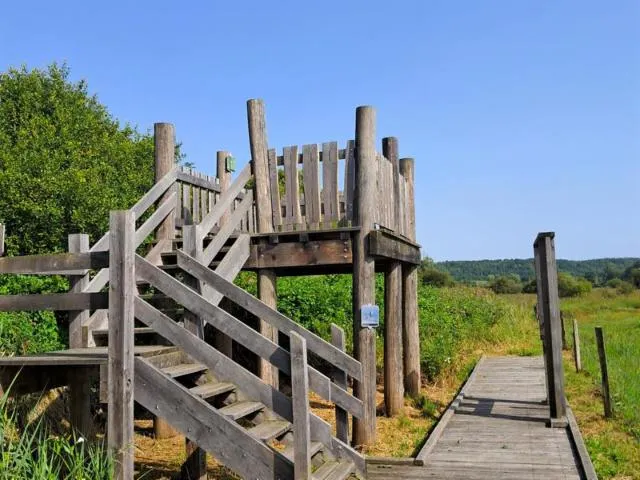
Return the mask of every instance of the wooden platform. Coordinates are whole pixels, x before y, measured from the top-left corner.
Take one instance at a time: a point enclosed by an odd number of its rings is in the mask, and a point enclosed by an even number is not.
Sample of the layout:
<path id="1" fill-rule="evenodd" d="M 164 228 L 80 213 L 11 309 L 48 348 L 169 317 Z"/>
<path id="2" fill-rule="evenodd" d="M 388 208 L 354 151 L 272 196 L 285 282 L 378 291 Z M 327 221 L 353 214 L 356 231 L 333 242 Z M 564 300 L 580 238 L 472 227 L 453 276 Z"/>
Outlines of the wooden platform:
<path id="1" fill-rule="evenodd" d="M 460 395 L 443 416 L 416 460 L 424 465 L 368 465 L 368 479 L 416 479 L 429 478 L 452 479 L 570 479 L 593 478 L 591 462 L 583 457 L 586 453 L 575 422 L 567 428 L 550 428 L 546 426 L 548 406 L 542 403 L 545 399 L 545 381 L 542 357 L 499 357 L 483 359 L 476 368 Z"/>

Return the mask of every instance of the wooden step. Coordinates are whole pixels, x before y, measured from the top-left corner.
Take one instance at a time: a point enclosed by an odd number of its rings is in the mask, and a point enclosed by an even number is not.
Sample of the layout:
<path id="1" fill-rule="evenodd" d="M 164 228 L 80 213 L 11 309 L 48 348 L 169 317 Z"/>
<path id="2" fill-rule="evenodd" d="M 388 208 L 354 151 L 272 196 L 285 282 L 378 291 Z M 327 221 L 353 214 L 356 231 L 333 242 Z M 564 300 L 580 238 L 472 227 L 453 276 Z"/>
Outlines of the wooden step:
<path id="1" fill-rule="evenodd" d="M 218 410 L 220 413 L 234 420 L 237 420 L 258 412 L 265 408 L 264 404 L 257 402 L 245 401 L 241 401 L 224 407 Z"/>
<path id="2" fill-rule="evenodd" d="M 327 461 L 319 468 L 312 474 L 312 480 L 325 480 L 329 474 L 330 474 L 338 467 L 339 463 L 335 461 L 331 460 Z"/>
<path id="3" fill-rule="evenodd" d="M 207 366 L 197 363 L 186 363 L 168 367 L 162 369 L 162 372 L 171 377 L 175 378 L 192 374 L 197 373 L 203 372 L 207 370 Z"/>
<path id="4" fill-rule="evenodd" d="M 353 462 L 344 460 L 338 464 L 338 466 L 334 469 L 325 477 L 321 480 L 344 480 L 350 477 L 355 471 L 355 466 Z M 316 480 L 315 474 L 312 479 Z"/>
<path id="5" fill-rule="evenodd" d="M 295 445 L 291 444 L 281 451 L 280 452 L 284 457 L 292 463 L 294 462 L 294 446 Z M 311 442 L 310 451 L 310 456 L 312 457 L 322 451 L 323 447 L 322 443 L 318 442 Z"/>
<path id="6" fill-rule="evenodd" d="M 250 428 L 248 432 L 257 438 L 265 442 L 278 437 L 289 431 L 291 427 L 291 423 L 284 420 L 267 420 L 254 427 Z"/>
<path id="7" fill-rule="evenodd" d="M 192 393 L 206 400 L 207 399 L 215 397 L 222 394 L 234 391 L 237 388 L 234 384 L 226 382 L 210 382 L 191 388 L 190 390 Z"/>
<path id="8" fill-rule="evenodd" d="M 134 335 L 146 335 L 157 334 L 152 328 L 148 327 L 135 327 L 134 330 Z M 108 329 L 97 329 L 92 331 L 93 337 L 104 337 L 108 336 Z"/>

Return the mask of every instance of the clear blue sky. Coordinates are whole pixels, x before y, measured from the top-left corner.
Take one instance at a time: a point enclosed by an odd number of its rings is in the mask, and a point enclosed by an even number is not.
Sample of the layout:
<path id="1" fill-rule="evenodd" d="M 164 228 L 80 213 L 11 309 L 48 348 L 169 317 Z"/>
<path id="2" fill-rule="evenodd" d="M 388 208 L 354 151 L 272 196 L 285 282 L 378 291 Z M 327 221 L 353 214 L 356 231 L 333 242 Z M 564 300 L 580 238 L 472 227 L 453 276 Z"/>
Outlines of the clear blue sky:
<path id="1" fill-rule="evenodd" d="M 378 107 L 378 136 L 398 136 L 401 155 L 416 157 L 418 240 L 436 260 L 529 257 L 537 231 L 556 230 L 558 257 L 577 259 L 610 256 L 640 256 L 640 3 L 636 0 L 541 0 L 249 2 L 182 2 L 157 0 L 153 2 L 6 2 L 0 18 L 0 71 L 12 66 L 42 67 L 54 61 L 69 63 L 74 79 L 83 78 L 116 118 L 148 131 L 155 120 L 174 122 L 186 156 L 201 170 L 212 174 L 216 149 L 229 149 L 243 163 L 248 157 L 245 100 L 259 96 L 266 101 L 269 141 L 272 147 L 336 140 L 343 142 L 354 135 L 354 107 L 367 103 Z"/>

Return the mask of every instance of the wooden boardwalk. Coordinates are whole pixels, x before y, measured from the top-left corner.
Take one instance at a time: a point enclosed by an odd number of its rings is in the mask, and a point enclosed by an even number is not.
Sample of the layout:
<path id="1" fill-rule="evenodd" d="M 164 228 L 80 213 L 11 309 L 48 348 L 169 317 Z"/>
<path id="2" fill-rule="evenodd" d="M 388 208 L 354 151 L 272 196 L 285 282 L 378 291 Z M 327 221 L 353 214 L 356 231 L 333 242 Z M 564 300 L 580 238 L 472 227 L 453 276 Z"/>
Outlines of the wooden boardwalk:
<path id="1" fill-rule="evenodd" d="M 571 427 L 563 428 L 549 428 L 545 425 L 549 415 L 549 408 L 545 403 L 545 379 L 542 357 L 499 357 L 482 359 L 458 398 L 445 414 L 418 456 L 423 465 L 368 465 L 368 479 L 415 479 L 430 478 L 453 479 L 570 479 L 593 478 L 591 463 L 578 453 L 585 452 L 577 427 L 570 412 Z"/>

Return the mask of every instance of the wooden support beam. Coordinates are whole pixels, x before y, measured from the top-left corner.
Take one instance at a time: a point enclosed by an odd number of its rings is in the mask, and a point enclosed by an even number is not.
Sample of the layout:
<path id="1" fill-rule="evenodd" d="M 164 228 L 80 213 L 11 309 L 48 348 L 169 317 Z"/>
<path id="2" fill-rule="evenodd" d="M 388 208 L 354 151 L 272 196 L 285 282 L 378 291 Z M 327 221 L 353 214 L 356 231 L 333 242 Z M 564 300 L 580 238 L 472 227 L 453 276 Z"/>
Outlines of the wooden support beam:
<path id="1" fill-rule="evenodd" d="M 108 252 L 71 252 L 67 253 L 7 257 L 0 258 L 0 274 L 38 274 L 61 275 L 85 275 L 89 269 L 99 269 L 108 267 L 109 263 L 109 257 Z"/>
<path id="2" fill-rule="evenodd" d="M 255 184 L 255 202 L 257 226 L 258 233 L 271 233 L 274 229 L 271 208 L 271 197 L 268 162 L 268 145 L 264 102 L 260 99 L 252 99 L 247 102 L 248 123 L 251 154 Z M 268 270 L 261 270 L 258 274 L 257 282 L 259 298 L 268 305 L 275 308 L 277 304 L 277 278 L 275 272 Z M 277 388 L 279 383 L 278 378 L 278 372 L 267 362 L 261 360 L 259 368 L 260 377 L 268 383 Z M 277 330 L 273 329 L 269 324 L 261 319 L 260 324 L 260 332 L 267 338 L 277 343 L 278 337 Z"/>
<path id="3" fill-rule="evenodd" d="M 373 256 L 392 259 L 401 262 L 408 263 L 414 265 L 420 265 L 421 261 L 420 249 L 415 244 L 403 241 L 401 237 L 398 237 L 383 230 L 378 230 L 370 232 L 369 247 L 369 253 Z"/>
<path id="4" fill-rule="evenodd" d="M 349 436 L 348 415 L 347 411 L 338 406 L 335 407 L 336 429 L 336 437 L 343 442 L 348 444 Z M 335 324 L 331 323 L 331 344 L 342 352 L 345 350 L 345 337 L 344 330 Z M 347 376 L 344 370 L 336 366 L 334 366 L 332 374 L 332 381 L 345 390 L 347 389 Z"/>
<path id="5" fill-rule="evenodd" d="M 375 260 L 369 253 L 369 234 L 374 228 L 374 218 L 376 201 L 376 187 L 375 110 L 369 106 L 361 106 L 356 109 L 355 169 L 356 183 L 354 206 L 354 223 L 362 228 L 354 235 L 353 246 L 353 293 L 354 349 L 355 357 L 362 363 L 363 375 L 362 381 L 354 382 L 354 395 L 364 403 L 364 419 L 353 419 L 353 444 L 357 446 L 375 443 L 376 431 L 376 333 L 374 329 L 363 327 L 361 321 L 361 312 L 364 305 L 375 303 Z"/>
<path id="6" fill-rule="evenodd" d="M 311 441 L 309 415 L 309 398 L 308 365 L 306 340 L 294 331 L 289 332 L 291 356 L 291 375 L 293 418 L 294 458 L 294 479 L 299 480 L 311 480 Z"/>
<path id="7" fill-rule="evenodd" d="M 187 183 L 195 187 L 215 192 L 221 192 L 220 185 L 208 178 L 196 175 L 194 170 L 193 174 L 183 171 L 179 171 L 177 174 L 177 180 L 181 182 Z"/>
<path id="8" fill-rule="evenodd" d="M 605 346 L 604 337 L 602 327 L 595 327 L 595 334 L 597 346 L 601 374 L 602 394 L 604 406 L 604 413 L 606 418 L 611 418 L 613 415 L 613 409 L 611 399 L 609 384 L 608 370 Z"/>
<path id="9" fill-rule="evenodd" d="M 582 369 L 581 359 L 580 342 L 579 332 L 578 327 L 577 320 L 573 317 L 573 351 L 575 364 L 576 372 L 580 372 Z"/>
<path id="10" fill-rule="evenodd" d="M 4 224 L 0 222 L 0 257 L 4 256 L 5 250 L 5 242 L 6 228 Z"/>
<path id="11" fill-rule="evenodd" d="M 167 173 L 171 172 L 175 166 L 175 130 L 173 125 L 169 123 L 154 123 L 154 154 L 155 176 L 155 184 L 159 183 Z M 171 239 L 175 237 L 175 216 L 171 215 L 166 217 L 157 230 L 156 239 Z M 174 182 L 167 190 L 160 201 L 162 203 L 170 198 L 171 194 L 175 193 L 177 197 L 177 186 Z"/>
<path id="12" fill-rule="evenodd" d="M 276 269 L 306 265 L 336 265 L 352 263 L 352 256 L 351 241 L 333 240 L 322 240 L 324 241 L 290 242 L 273 244 L 263 243 L 251 245 L 250 257 L 245 265 L 245 269 Z"/>
<path id="13" fill-rule="evenodd" d="M 534 255 L 536 259 L 537 277 L 540 281 L 537 282 L 537 293 L 540 307 L 538 311 L 543 325 L 546 348 L 545 349 L 545 364 L 549 391 L 548 396 L 550 411 L 549 427 L 567 427 L 564 385 L 564 376 L 562 354 L 562 336 L 559 304 L 557 270 L 555 254 L 554 232 L 539 233 L 534 243 Z"/>
<path id="14" fill-rule="evenodd" d="M 0 311 L 30 311 L 47 310 L 56 311 L 105 309 L 109 306 L 108 294 L 104 293 L 63 293 L 59 294 L 41 294 L 19 295 L 0 295 Z"/>
<path id="15" fill-rule="evenodd" d="M 417 304 L 418 275 L 417 266 L 404 263 L 402 267 L 403 282 L 402 286 L 403 330 L 404 385 L 406 393 L 412 396 L 416 396 L 420 393 L 421 383 L 420 360 L 420 343 Z M 404 235 L 412 241 L 416 240 L 415 217 L 414 184 L 414 161 L 411 157 L 399 160 L 399 170 L 402 177 L 400 192 L 404 192 L 403 213 L 404 217 L 402 222 Z"/>
<path id="16" fill-rule="evenodd" d="M 110 253 L 109 314 L 108 377 L 108 446 L 113 456 L 115 465 L 114 476 L 115 480 L 132 480 L 134 473 L 134 318 L 134 300 L 136 296 L 135 259 L 135 219 L 133 211 L 111 211 L 110 220 Z"/>
<path id="17" fill-rule="evenodd" d="M 404 406 L 404 401 L 402 337 L 402 265 L 398 262 L 392 262 L 385 273 L 384 328 L 384 395 L 386 416 L 392 417 L 400 413 Z"/>

